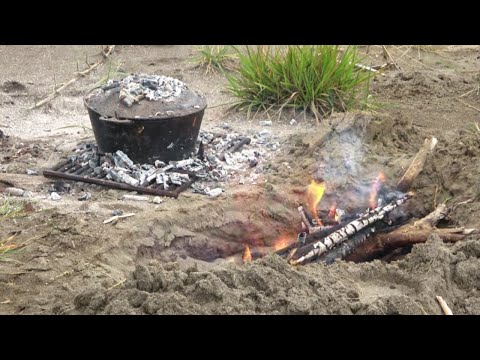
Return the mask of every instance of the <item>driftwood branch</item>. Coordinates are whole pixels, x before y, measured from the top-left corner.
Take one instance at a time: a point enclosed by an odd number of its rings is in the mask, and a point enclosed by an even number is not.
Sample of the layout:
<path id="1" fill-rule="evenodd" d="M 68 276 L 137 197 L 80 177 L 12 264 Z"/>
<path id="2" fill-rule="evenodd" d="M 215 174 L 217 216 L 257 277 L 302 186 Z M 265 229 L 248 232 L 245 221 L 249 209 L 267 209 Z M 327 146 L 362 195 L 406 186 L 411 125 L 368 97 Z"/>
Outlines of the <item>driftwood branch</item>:
<path id="1" fill-rule="evenodd" d="M 432 152 L 438 142 L 438 140 L 434 137 L 425 140 L 424 144 L 414 158 L 411 164 L 397 185 L 397 188 L 399 191 L 406 192 L 410 189 L 414 181 L 418 175 L 423 169 L 426 160 L 428 155 Z"/>
<path id="2" fill-rule="evenodd" d="M 425 217 L 415 222 L 404 225 L 388 233 L 380 233 L 372 235 L 370 239 L 362 244 L 350 255 L 344 258 L 349 261 L 359 262 L 366 261 L 378 258 L 399 248 L 420 243 L 425 243 L 432 234 L 436 234 L 445 242 L 456 242 L 464 239 L 466 235 L 479 231 L 476 229 L 453 228 L 447 229 L 441 229 L 435 228 L 435 225 L 448 214 L 448 210 L 445 204 L 441 204 L 431 213 Z"/>
<path id="3" fill-rule="evenodd" d="M 115 45 L 111 45 L 102 51 L 102 59 L 95 63 L 90 65 L 90 63 L 88 68 L 83 71 L 75 73 L 75 77 L 69 81 L 65 83 L 44 99 L 40 101 L 30 108 L 30 110 L 33 109 L 38 108 L 51 101 L 54 99 L 66 88 L 77 81 L 78 79 L 87 75 L 92 71 L 103 63 L 114 51 Z"/>
<path id="4" fill-rule="evenodd" d="M 436 298 L 440 305 L 445 315 L 453 315 L 453 313 L 452 311 L 447 304 L 444 299 L 440 296 L 436 296 Z"/>

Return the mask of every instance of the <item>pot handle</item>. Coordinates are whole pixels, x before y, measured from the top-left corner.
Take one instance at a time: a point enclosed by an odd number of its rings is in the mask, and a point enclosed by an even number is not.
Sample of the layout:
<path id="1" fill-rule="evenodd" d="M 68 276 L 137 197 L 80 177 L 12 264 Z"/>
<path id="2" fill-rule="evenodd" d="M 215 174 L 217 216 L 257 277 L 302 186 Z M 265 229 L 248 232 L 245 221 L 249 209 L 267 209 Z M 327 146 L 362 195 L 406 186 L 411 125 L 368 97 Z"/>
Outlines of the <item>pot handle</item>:
<path id="1" fill-rule="evenodd" d="M 134 123 L 134 121 L 126 119 L 127 120 L 120 120 L 111 118 L 107 118 L 103 116 L 100 116 L 99 119 L 101 121 L 109 122 L 111 123 L 125 125 L 133 125 Z"/>

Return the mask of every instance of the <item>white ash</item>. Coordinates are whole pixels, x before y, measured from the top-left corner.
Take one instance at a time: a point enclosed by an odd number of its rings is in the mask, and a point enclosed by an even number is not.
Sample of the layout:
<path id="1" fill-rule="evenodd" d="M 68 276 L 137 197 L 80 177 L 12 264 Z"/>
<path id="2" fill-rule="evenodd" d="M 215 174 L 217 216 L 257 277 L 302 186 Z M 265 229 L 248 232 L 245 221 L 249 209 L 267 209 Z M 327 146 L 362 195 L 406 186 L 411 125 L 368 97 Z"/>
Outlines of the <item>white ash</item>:
<path id="1" fill-rule="evenodd" d="M 125 194 L 127 195 L 123 195 L 122 199 L 124 200 L 141 201 L 149 201 L 149 198 L 145 196 L 133 195 Z"/>
<path id="2" fill-rule="evenodd" d="M 166 102 L 172 102 L 181 95 L 182 91 L 188 88 L 184 82 L 174 78 L 161 75 L 154 75 L 140 74 L 129 76 L 120 81 L 109 80 L 104 88 L 107 91 L 120 86 L 120 91 L 119 98 L 123 101 L 125 105 L 130 106 L 144 98 L 153 101 L 162 100 Z"/>
<path id="3" fill-rule="evenodd" d="M 50 199 L 54 201 L 58 201 L 61 200 L 61 196 L 56 192 L 52 192 L 50 195 Z"/>
<path id="4" fill-rule="evenodd" d="M 223 190 L 222 188 L 214 188 L 216 189 L 212 189 L 205 193 L 207 195 L 212 198 L 220 196 L 222 194 Z"/>
<path id="5" fill-rule="evenodd" d="M 274 137 L 270 131 L 263 131 L 250 137 L 250 142 L 244 145 L 234 152 L 230 150 L 245 137 L 235 132 L 224 134 L 201 132 L 197 143 L 197 147 L 202 143 L 203 155 L 201 159 L 195 156 L 183 160 L 166 162 L 156 160 L 154 164 L 136 164 L 122 151 L 100 155 L 96 153 L 97 147 L 91 146 L 88 151 L 75 155 L 70 158 L 84 165 L 88 164 L 93 169 L 95 174 L 101 176 L 106 176 L 106 179 L 135 186 L 147 187 L 156 183 L 160 189 L 171 190 L 188 182 L 193 178 L 184 172 L 196 173 L 197 181 L 191 186 L 194 192 L 205 194 L 211 190 L 205 186 L 199 186 L 199 182 L 209 183 L 232 182 L 243 184 L 254 184 L 263 171 L 263 163 L 272 157 L 275 151 L 279 150 L 280 144 Z M 221 161 L 222 155 L 225 160 Z"/>
<path id="6" fill-rule="evenodd" d="M 90 199 L 91 198 L 91 194 L 88 192 L 84 192 L 82 193 L 81 193 L 78 199 L 80 201 L 86 201 Z"/>

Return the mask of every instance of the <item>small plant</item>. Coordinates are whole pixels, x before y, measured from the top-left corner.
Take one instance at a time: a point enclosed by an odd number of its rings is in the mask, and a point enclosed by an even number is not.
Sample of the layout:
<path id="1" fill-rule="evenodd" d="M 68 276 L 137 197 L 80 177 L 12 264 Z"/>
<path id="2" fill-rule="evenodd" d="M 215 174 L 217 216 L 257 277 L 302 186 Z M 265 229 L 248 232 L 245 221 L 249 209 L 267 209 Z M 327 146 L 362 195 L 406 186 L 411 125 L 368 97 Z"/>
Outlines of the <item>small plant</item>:
<path id="1" fill-rule="evenodd" d="M 104 85 L 111 79 L 122 78 L 127 76 L 129 74 L 125 72 L 125 71 L 121 69 L 122 64 L 120 63 L 115 63 L 110 59 L 109 58 L 108 64 L 104 73 L 102 76 L 93 87 L 95 88 L 96 87 Z"/>
<path id="2" fill-rule="evenodd" d="M 13 235 L 8 238 L 4 239 L 0 239 L 0 261 L 4 261 L 7 260 L 7 257 L 18 250 L 18 246 L 17 245 L 12 243 L 12 241 L 15 237 L 17 235 Z"/>
<path id="3" fill-rule="evenodd" d="M 0 204 L 0 220 L 17 217 L 23 215 L 25 211 L 24 204 L 21 202 L 11 200 L 11 198 L 7 197 L 8 198 L 3 199 L 1 203 Z"/>
<path id="4" fill-rule="evenodd" d="M 341 50 L 338 46 L 322 45 L 315 46 L 259 47 L 254 48 L 246 47 L 245 51 L 236 50 L 239 60 L 239 67 L 237 71 L 227 76 L 229 83 L 228 89 L 237 100 L 234 106 L 240 109 L 247 109 L 250 114 L 251 109 L 263 110 L 267 111 L 275 107 L 279 108 L 279 113 L 285 107 L 299 109 L 310 110 L 317 118 L 328 115 L 333 111 L 346 111 L 357 107 L 362 108 L 368 99 L 369 82 L 373 73 L 360 69 L 356 66 L 359 61 L 357 47 L 351 47 Z"/>
<path id="5" fill-rule="evenodd" d="M 194 58 L 194 62 L 200 67 L 204 67 L 206 70 L 206 75 L 210 72 L 217 71 L 224 72 L 233 68 L 233 62 L 236 57 L 235 55 L 231 53 L 231 46 L 227 46 L 223 45 L 221 46 L 217 45 L 215 46 L 205 45 L 198 49 L 198 55 Z"/>

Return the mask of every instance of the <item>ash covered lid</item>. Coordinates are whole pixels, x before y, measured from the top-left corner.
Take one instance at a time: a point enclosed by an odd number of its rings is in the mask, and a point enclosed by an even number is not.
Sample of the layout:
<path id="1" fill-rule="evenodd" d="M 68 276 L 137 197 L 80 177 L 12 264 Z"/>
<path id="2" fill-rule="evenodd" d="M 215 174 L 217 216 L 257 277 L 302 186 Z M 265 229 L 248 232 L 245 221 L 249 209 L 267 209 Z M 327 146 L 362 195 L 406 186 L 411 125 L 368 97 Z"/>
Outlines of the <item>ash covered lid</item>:
<path id="1" fill-rule="evenodd" d="M 120 81 L 110 80 L 106 85 L 91 92 L 85 98 L 85 104 L 92 109 L 104 117 L 125 119 L 146 118 L 159 119 L 183 116 L 198 112 L 206 108 L 206 101 L 204 97 L 189 89 L 185 83 L 177 79 L 160 75 L 156 75 L 139 74 L 129 76 Z"/>

